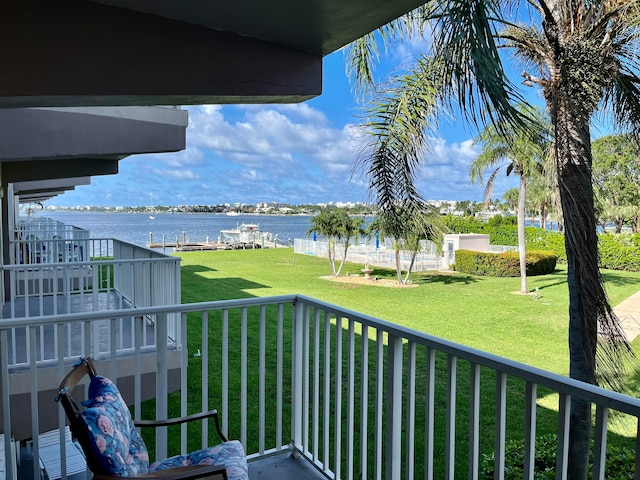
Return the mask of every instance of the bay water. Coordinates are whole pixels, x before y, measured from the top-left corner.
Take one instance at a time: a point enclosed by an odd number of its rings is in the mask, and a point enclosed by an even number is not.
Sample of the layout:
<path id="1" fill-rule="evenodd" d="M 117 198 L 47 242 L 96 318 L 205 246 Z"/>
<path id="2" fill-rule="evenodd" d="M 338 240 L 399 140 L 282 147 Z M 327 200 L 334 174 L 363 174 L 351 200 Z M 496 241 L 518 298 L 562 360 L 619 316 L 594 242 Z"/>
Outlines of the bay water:
<path id="1" fill-rule="evenodd" d="M 258 224 L 261 231 L 270 232 L 273 237 L 278 236 L 278 243 L 285 245 L 292 244 L 295 238 L 307 238 L 307 230 L 309 229 L 311 216 L 291 215 L 245 215 L 231 216 L 224 214 L 186 213 L 160 213 L 152 215 L 141 213 L 92 212 L 72 211 L 46 211 L 38 214 L 66 224 L 89 230 L 92 238 L 114 238 L 140 246 L 146 246 L 151 237 L 154 243 L 162 243 L 163 235 L 167 244 L 175 243 L 177 237 L 182 242 L 184 236 L 188 241 L 203 242 L 208 238 L 212 242 L 218 241 L 221 230 L 234 228 L 241 223 Z"/>

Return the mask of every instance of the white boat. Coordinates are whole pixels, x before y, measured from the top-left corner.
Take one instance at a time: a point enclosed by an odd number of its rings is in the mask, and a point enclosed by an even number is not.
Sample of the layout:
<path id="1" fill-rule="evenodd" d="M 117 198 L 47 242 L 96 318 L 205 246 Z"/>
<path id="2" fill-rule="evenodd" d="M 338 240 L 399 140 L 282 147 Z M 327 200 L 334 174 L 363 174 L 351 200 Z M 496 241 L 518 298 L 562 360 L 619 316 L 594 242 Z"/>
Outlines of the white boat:
<path id="1" fill-rule="evenodd" d="M 271 241 L 271 233 L 262 231 L 260 231 L 258 224 L 243 223 L 236 226 L 236 228 L 232 229 L 221 230 L 221 238 L 222 242 L 232 244 L 240 243 L 251 244 L 260 244 L 264 241 Z"/>

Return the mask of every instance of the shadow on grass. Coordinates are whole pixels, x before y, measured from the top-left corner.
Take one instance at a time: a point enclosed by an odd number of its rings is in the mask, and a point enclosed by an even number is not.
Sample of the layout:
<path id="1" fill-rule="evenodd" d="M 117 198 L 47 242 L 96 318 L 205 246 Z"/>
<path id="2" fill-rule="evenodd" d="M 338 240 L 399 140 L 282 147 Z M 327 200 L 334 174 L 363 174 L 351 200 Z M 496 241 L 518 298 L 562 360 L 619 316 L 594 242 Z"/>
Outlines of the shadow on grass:
<path id="1" fill-rule="evenodd" d="M 191 265 L 181 267 L 182 291 L 182 298 L 183 302 L 213 301 L 255 297 L 255 295 L 247 292 L 247 290 L 271 288 L 270 286 L 242 278 L 238 277 L 214 278 L 207 278 L 200 275 L 204 272 L 217 271 L 207 266 L 197 265 Z"/>
<path id="2" fill-rule="evenodd" d="M 212 272 L 217 271 L 217 270 L 208 266 L 200 265 L 188 265 L 186 266 L 181 266 L 181 272 L 189 274 L 195 274 L 205 272 Z"/>
<path id="3" fill-rule="evenodd" d="M 467 285 L 472 283 L 476 283 L 482 280 L 481 278 L 463 274 L 454 274 L 434 272 L 419 274 L 419 277 L 413 282 L 423 284 L 434 283 L 440 283 L 445 285 L 456 284 L 463 284 Z"/>
<path id="4" fill-rule="evenodd" d="M 638 279 L 623 275 L 620 272 L 608 271 L 606 272 L 602 272 L 602 276 L 605 282 L 615 285 L 620 285 L 637 284 L 637 280 Z"/>

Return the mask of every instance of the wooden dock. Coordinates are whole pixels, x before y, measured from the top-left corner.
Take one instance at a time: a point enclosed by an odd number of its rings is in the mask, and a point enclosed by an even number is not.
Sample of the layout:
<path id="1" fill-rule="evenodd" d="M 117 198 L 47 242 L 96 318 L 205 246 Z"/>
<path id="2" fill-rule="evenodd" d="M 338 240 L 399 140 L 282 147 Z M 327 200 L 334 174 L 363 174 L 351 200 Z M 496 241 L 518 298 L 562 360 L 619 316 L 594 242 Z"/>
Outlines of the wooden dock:
<path id="1" fill-rule="evenodd" d="M 182 242 L 177 236 L 175 241 L 167 242 L 164 234 L 162 243 L 154 243 L 152 234 L 149 235 L 149 240 L 146 244 L 147 248 L 160 249 L 172 248 L 176 252 L 203 251 L 228 250 L 248 249 L 271 248 L 285 248 L 285 245 L 280 245 L 274 242 L 265 240 L 249 244 L 243 243 L 236 243 L 234 244 L 218 242 L 211 242 L 208 237 L 204 242 L 199 242 L 189 241 L 187 236 L 183 233 Z"/>

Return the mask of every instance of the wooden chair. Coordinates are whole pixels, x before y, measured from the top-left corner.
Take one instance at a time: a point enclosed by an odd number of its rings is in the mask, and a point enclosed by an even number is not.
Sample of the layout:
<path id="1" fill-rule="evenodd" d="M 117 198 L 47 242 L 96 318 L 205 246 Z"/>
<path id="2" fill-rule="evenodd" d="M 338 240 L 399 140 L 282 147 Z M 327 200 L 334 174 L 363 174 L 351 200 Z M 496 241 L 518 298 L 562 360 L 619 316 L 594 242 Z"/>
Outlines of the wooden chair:
<path id="1" fill-rule="evenodd" d="M 156 421 L 147 420 L 134 422 L 126 405 L 113 382 L 97 374 L 92 360 L 88 358 L 80 360 L 61 382 L 56 400 L 62 404 L 70 423 L 71 431 L 80 444 L 86 457 L 88 465 L 96 480 L 106 480 L 124 476 L 143 479 L 152 478 L 171 480 L 187 480 L 205 478 L 213 480 L 248 480 L 246 457 L 239 441 L 229 441 L 220 429 L 217 412 L 213 410 L 178 418 Z M 184 456 L 176 456 L 150 465 L 146 447 L 135 427 L 155 427 L 175 425 L 213 417 L 222 444 Z M 90 376 L 89 399 L 83 402 L 84 410 L 71 397 L 74 386 L 86 375 Z"/>

